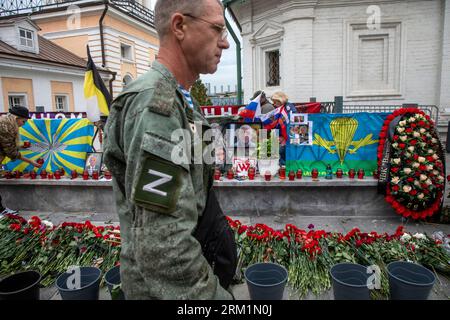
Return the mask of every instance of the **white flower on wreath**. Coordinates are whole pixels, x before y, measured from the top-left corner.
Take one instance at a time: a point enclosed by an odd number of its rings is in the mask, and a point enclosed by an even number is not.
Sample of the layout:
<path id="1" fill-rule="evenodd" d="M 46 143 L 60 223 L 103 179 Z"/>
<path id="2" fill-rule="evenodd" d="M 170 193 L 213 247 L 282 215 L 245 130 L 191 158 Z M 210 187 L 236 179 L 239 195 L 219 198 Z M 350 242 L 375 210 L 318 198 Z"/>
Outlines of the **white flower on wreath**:
<path id="1" fill-rule="evenodd" d="M 396 176 L 392 178 L 391 181 L 392 184 L 398 184 L 400 180 L 399 177 Z"/>
<path id="2" fill-rule="evenodd" d="M 392 147 L 396 149 L 398 147 L 398 143 L 396 142 L 392 144 Z"/>
<path id="3" fill-rule="evenodd" d="M 409 242 L 407 241 L 411 240 L 412 237 L 407 233 L 405 233 L 401 236 L 400 240 L 403 242 Z"/>
<path id="4" fill-rule="evenodd" d="M 413 152 L 414 152 L 415 148 L 414 146 L 409 146 L 408 149 L 408 151 Z"/>
<path id="5" fill-rule="evenodd" d="M 41 221 L 43 225 L 46 225 L 44 226 L 48 229 L 52 229 L 53 227 L 53 223 L 50 223 L 52 222 L 45 220 L 43 220 Z"/>
<path id="6" fill-rule="evenodd" d="M 426 158 L 422 157 L 418 157 L 418 162 L 420 163 L 424 163 L 426 160 Z"/>
<path id="7" fill-rule="evenodd" d="M 439 158 L 437 154 L 433 154 L 432 158 L 433 156 L 433 159 L 437 160 Z"/>
<path id="8" fill-rule="evenodd" d="M 413 236 L 414 238 L 422 240 L 427 240 L 427 238 L 425 234 L 419 233 L 415 233 Z"/>
<path id="9" fill-rule="evenodd" d="M 403 133 L 405 130 L 406 129 L 402 127 L 398 127 L 400 128 L 397 128 L 397 132 L 399 133 Z"/>
<path id="10" fill-rule="evenodd" d="M 411 123 L 411 122 L 415 122 L 416 120 L 416 118 L 415 117 L 411 117 L 407 120 Z"/>
<path id="11" fill-rule="evenodd" d="M 421 194 L 418 194 L 417 198 L 418 196 L 418 200 L 419 198 L 420 200 L 424 198 L 424 194 L 423 193 L 419 193 Z"/>
<path id="12" fill-rule="evenodd" d="M 435 144 L 439 141 L 435 138 L 432 138 L 431 141 L 434 145 Z"/>
<path id="13" fill-rule="evenodd" d="M 438 170 L 434 170 L 432 171 L 433 175 L 438 176 L 440 175 L 440 172 Z"/>
<path id="14" fill-rule="evenodd" d="M 432 171 L 434 167 L 432 164 L 428 164 L 430 165 L 427 165 L 427 169 L 428 171 Z"/>
<path id="15" fill-rule="evenodd" d="M 416 131 L 414 131 L 413 134 L 413 136 L 417 138 L 421 136 L 421 133 L 420 133 Z"/>
<path id="16" fill-rule="evenodd" d="M 416 113 L 415 116 L 416 119 L 423 119 L 424 118 L 423 115 L 422 115 L 418 113 Z"/>
<path id="17" fill-rule="evenodd" d="M 425 182 L 425 184 L 430 185 L 432 184 L 432 181 L 429 179 L 428 178 Z"/>
<path id="18" fill-rule="evenodd" d="M 422 128 L 418 131 L 422 134 L 424 134 L 426 131 L 426 129 L 424 128 Z"/>
<path id="19" fill-rule="evenodd" d="M 432 155 L 433 153 L 434 155 L 434 150 L 430 149 L 428 149 L 428 154 Z"/>
<path id="20" fill-rule="evenodd" d="M 400 121 L 399 124 L 398 122 L 399 126 L 404 127 L 406 124 L 406 120 L 402 120 L 404 121 Z"/>
<path id="21" fill-rule="evenodd" d="M 413 162 L 415 163 L 412 163 L 412 167 L 415 168 L 417 168 L 421 165 L 417 162 Z"/>
<path id="22" fill-rule="evenodd" d="M 400 165 L 401 159 L 399 158 L 394 158 L 392 161 L 393 163 L 398 165 L 399 163 Z"/>
<path id="23" fill-rule="evenodd" d="M 404 185 L 406 186 L 403 186 L 402 190 L 406 193 L 409 193 L 412 189 L 412 187 L 408 185 Z"/>
<path id="24" fill-rule="evenodd" d="M 412 170 L 410 169 L 412 168 L 407 168 L 409 167 L 405 168 L 404 167 L 403 172 L 406 174 L 410 174 Z"/>
<path id="25" fill-rule="evenodd" d="M 403 142 L 407 140 L 407 136 L 403 135 L 401 137 L 400 135 L 400 140 L 403 141 Z"/>
<path id="26" fill-rule="evenodd" d="M 420 176 L 420 181 L 424 181 L 428 179 L 428 177 L 426 175 L 422 174 Z"/>
<path id="27" fill-rule="evenodd" d="M 414 185 L 420 187 L 420 182 L 417 180 L 415 180 L 414 183 Z"/>
<path id="28" fill-rule="evenodd" d="M 444 182 L 444 177 L 440 175 L 437 177 L 438 181 L 442 182 L 443 180 Z"/>

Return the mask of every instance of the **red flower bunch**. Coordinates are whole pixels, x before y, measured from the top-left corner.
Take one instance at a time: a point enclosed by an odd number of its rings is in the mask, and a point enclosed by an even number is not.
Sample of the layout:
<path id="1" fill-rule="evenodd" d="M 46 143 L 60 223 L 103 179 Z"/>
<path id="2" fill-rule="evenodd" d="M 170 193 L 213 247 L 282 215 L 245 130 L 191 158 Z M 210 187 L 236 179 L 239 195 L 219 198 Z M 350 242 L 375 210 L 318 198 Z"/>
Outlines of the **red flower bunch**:
<path id="1" fill-rule="evenodd" d="M 442 160 L 439 155 L 441 151 L 440 143 L 434 128 L 434 123 L 424 112 L 414 108 L 405 108 L 397 110 L 387 117 L 380 134 L 380 144 L 378 148 L 378 165 L 381 166 L 384 148 L 388 133 L 388 129 L 392 120 L 400 116 L 400 120 L 395 128 L 391 143 L 392 150 L 391 155 L 390 182 L 387 184 L 386 201 L 391 204 L 398 214 L 415 219 L 424 219 L 434 214 L 439 209 L 442 198 L 445 183 Z"/>

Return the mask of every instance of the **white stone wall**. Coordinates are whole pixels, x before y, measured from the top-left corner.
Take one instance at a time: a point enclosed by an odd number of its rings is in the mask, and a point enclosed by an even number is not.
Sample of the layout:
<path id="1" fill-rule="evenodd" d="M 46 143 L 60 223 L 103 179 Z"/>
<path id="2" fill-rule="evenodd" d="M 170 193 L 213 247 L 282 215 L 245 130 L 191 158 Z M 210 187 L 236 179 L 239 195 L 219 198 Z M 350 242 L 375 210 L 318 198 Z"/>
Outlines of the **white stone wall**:
<path id="1" fill-rule="evenodd" d="M 449 0 L 395 1 L 347 1 L 345 5 L 340 1 L 329 0 L 309 1 L 285 1 L 256 0 L 243 3 L 237 2 L 232 7 L 243 29 L 243 71 L 245 100 L 249 99 L 253 92 L 261 88 L 260 73 L 257 69 L 262 67 L 261 55 L 257 54 L 258 48 L 264 46 L 264 37 L 269 37 L 278 31 L 281 44 L 281 88 L 263 88 L 270 94 L 272 90 L 280 89 L 286 92 L 293 102 L 309 101 L 310 96 L 316 97 L 318 101 L 333 101 L 335 96 L 343 96 L 346 104 L 398 104 L 415 102 L 421 104 L 443 105 L 442 100 L 450 102 L 450 87 L 444 83 L 450 82 L 449 70 L 450 62 L 450 26 L 444 30 L 444 25 L 449 26 L 450 7 Z M 359 30 L 358 24 L 364 26 L 370 15 L 366 11 L 370 5 L 377 5 L 381 10 L 381 31 Z M 280 25 L 278 30 L 268 28 L 272 24 Z M 370 64 L 360 63 L 358 59 L 369 60 Z M 264 34 L 257 34 L 267 26 Z"/>

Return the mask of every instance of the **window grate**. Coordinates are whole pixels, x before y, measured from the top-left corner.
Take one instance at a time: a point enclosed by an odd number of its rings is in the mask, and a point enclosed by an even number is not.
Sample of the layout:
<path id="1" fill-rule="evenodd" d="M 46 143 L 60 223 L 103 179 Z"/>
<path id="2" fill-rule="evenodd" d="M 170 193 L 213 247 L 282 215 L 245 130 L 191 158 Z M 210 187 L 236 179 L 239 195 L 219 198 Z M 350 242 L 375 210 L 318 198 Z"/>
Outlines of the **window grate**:
<path id="1" fill-rule="evenodd" d="M 279 50 L 277 50 L 273 51 L 267 52 L 267 65 L 268 71 L 267 86 L 279 86 L 280 84 L 280 55 Z"/>

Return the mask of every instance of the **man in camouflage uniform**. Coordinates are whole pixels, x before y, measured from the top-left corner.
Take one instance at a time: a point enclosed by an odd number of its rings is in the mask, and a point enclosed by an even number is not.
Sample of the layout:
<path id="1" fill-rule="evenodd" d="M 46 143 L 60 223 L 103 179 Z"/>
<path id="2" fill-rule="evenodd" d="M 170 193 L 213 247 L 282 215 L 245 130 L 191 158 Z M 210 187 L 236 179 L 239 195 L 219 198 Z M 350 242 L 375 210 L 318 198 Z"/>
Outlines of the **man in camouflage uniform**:
<path id="1" fill-rule="evenodd" d="M 21 155 L 19 150 L 21 146 L 20 143 L 19 128 L 25 124 L 29 118 L 29 113 L 27 108 L 20 106 L 15 106 L 9 109 L 9 113 L 0 117 L 0 165 L 6 156 L 13 160 L 19 159 L 29 163 L 36 167 L 40 167 L 41 165 L 32 160 L 26 158 Z M 13 214 L 18 212 L 4 207 L 3 208 L 1 196 L 0 197 L 0 214 Z"/>
<path id="2" fill-rule="evenodd" d="M 229 47 L 221 2 L 217 0 L 159 0 L 155 7 L 155 23 L 160 39 L 159 54 L 150 71 L 129 85 L 114 101 L 105 130 L 104 161 L 113 174 L 113 186 L 120 220 L 122 245 L 121 250 L 121 272 L 122 288 L 127 299 L 231 299 L 232 295 L 220 285 L 218 279 L 202 253 L 201 245 L 192 235 L 205 206 L 208 190 L 211 185 L 212 167 L 204 163 L 200 164 L 179 160 L 178 156 L 188 154 L 202 142 L 201 133 L 210 128 L 197 104 L 193 103 L 186 88 L 190 88 L 201 73 L 215 73 L 222 51 Z M 180 129 L 188 129 L 188 140 L 181 144 L 172 140 L 172 133 Z"/>

